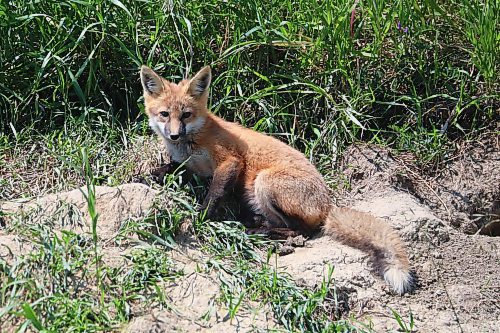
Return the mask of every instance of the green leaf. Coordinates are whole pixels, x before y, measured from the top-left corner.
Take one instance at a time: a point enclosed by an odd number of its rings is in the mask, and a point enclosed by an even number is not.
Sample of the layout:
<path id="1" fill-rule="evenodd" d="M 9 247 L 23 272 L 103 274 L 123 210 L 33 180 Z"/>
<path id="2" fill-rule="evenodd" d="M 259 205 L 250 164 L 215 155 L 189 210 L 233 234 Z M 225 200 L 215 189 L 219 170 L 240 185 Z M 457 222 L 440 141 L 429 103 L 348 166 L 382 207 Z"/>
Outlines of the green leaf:
<path id="1" fill-rule="evenodd" d="M 83 105 L 86 105 L 86 99 L 82 89 L 74 75 L 72 71 L 68 68 L 68 73 L 70 77 L 71 81 L 76 93 Z"/>
<path id="2" fill-rule="evenodd" d="M 41 331 L 45 330 L 43 326 L 37 317 L 31 306 L 27 303 L 22 304 L 23 313 L 24 317 L 25 317 L 29 320 L 37 330 Z"/>
<path id="3" fill-rule="evenodd" d="M 111 2 L 122 9 L 133 19 L 133 17 L 130 12 L 122 2 L 118 0 L 111 0 Z"/>

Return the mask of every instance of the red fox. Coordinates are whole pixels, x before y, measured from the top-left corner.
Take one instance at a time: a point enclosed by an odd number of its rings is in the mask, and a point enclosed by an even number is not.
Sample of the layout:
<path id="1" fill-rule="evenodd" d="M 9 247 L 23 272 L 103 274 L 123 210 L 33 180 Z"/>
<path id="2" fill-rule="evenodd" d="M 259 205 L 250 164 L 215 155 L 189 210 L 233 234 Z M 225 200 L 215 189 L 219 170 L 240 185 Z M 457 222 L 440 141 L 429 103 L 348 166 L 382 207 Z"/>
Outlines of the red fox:
<path id="1" fill-rule="evenodd" d="M 329 195 L 329 190 L 321 175 L 303 154 L 275 138 L 224 120 L 207 110 L 208 92 L 211 81 L 211 70 L 209 66 L 204 67 L 190 80 L 186 79 L 177 84 L 168 81 L 143 65 L 140 75 L 144 93 L 145 107 L 150 126 L 163 140 L 172 161 L 185 164 L 189 171 L 203 178 L 212 178 L 206 197 L 201 207 L 209 218 L 221 200 L 229 191 L 238 190 L 243 194 L 243 199 L 255 213 L 264 217 L 268 228 L 294 230 L 304 234 L 316 232 L 322 228 L 324 233 L 349 246 L 357 248 L 370 254 L 373 260 L 375 270 L 380 274 L 396 293 L 403 294 L 413 289 L 413 277 L 404 245 L 396 233 L 385 223 L 365 213 L 335 206 Z"/>

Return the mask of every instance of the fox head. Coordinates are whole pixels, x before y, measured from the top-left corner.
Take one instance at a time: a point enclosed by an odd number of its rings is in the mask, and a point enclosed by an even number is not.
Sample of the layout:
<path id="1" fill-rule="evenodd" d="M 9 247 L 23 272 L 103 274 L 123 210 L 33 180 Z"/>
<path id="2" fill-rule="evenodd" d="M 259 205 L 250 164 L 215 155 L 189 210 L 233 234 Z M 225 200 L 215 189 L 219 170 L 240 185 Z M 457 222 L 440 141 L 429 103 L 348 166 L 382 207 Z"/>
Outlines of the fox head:
<path id="1" fill-rule="evenodd" d="M 194 77 L 189 80 L 184 80 L 177 84 L 168 81 L 157 74 L 153 70 L 142 65 L 140 75 L 144 92 L 145 108 L 151 128 L 165 139 L 171 142 L 177 142 L 185 140 L 192 135 L 197 133 L 204 125 L 208 114 L 207 106 L 208 96 L 208 91 L 211 80 L 211 70 L 209 66 L 202 68 Z"/>

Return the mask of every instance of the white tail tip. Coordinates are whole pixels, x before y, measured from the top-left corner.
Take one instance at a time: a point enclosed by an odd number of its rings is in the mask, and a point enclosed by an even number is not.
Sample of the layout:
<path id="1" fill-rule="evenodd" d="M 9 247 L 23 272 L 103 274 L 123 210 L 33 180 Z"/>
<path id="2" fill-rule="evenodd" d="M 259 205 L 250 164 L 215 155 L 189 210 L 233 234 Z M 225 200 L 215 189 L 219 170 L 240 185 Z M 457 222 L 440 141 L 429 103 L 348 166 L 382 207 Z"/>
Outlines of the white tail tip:
<path id="1" fill-rule="evenodd" d="M 384 276 L 386 283 L 388 283 L 397 294 L 402 295 L 407 292 L 412 291 L 414 282 L 413 277 L 411 273 L 403 270 L 396 267 L 392 267 L 385 271 Z"/>

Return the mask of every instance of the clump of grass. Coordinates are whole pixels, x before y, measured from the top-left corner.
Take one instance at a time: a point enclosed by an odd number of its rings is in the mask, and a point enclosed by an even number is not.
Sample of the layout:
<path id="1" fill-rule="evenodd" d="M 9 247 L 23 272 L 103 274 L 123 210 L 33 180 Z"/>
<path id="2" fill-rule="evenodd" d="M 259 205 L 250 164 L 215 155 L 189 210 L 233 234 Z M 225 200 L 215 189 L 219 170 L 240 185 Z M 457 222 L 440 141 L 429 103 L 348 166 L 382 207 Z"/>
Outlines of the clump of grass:
<path id="1" fill-rule="evenodd" d="M 165 250 L 154 246 L 146 246 L 132 249 L 130 253 L 124 256 L 131 262 L 130 267 L 126 269 L 118 268 L 119 274 L 115 272 L 108 274 L 116 281 L 117 285 L 122 285 L 124 290 L 132 293 L 137 292 L 144 294 L 151 293 L 151 289 L 155 292 L 160 292 L 160 300 L 164 301 L 166 297 L 158 286 L 167 281 L 173 281 L 178 277 L 182 275 L 182 271 L 179 271 L 174 268 L 174 264 L 170 258 L 165 254 Z M 154 296 L 146 296 L 149 303 L 158 298 Z"/>
<path id="2" fill-rule="evenodd" d="M 113 186 L 132 181 L 134 177 L 141 174 L 145 175 L 160 164 L 162 160 L 159 143 L 154 136 L 144 136 L 142 129 L 125 129 L 121 127 L 93 128 L 87 124 L 74 121 L 68 121 L 65 129 L 56 130 L 44 135 L 26 131 L 20 132 L 18 138 L 11 142 L 8 137 L 0 133 L 0 187 L 0 200 L 6 200 L 24 197 L 30 197 L 43 195 L 47 193 L 69 190 L 86 184 L 81 172 L 81 167 L 84 163 L 81 152 L 83 146 L 87 151 L 88 161 L 92 171 L 95 185 L 108 185 Z"/>
<path id="3" fill-rule="evenodd" d="M 123 262 L 120 266 L 108 265 L 104 259 L 99 239 L 95 240 L 92 233 L 88 236 L 65 230 L 57 231 L 51 217 L 46 217 L 46 221 L 32 220 L 38 211 L 33 211 L 31 215 L 22 215 L 19 221 L 11 221 L 15 218 L 10 216 L 8 232 L 16 234 L 33 247 L 27 254 L 15 257 L 10 263 L 0 259 L 0 280 L 2 287 L 0 291 L 0 321 L 7 327 L 23 330 L 31 326 L 38 330 L 91 332 L 116 330 L 124 323 L 129 322 L 133 313 L 141 313 L 149 306 L 168 307 L 168 298 L 164 290 L 165 283 L 173 281 L 182 275 L 182 271 L 176 269 L 161 238 L 157 236 L 149 243 L 134 248 L 121 258 Z M 65 215 L 62 210 L 56 214 Z"/>
<path id="4" fill-rule="evenodd" d="M 99 291 L 89 291 L 84 285 L 96 283 L 92 267 L 94 260 L 87 260 L 93 257 L 92 240 L 68 231 L 63 231 L 59 236 L 40 226 L 38 230 L 38 237 L 31 235 L 39 244 L 33 251 L 11 265 L 5 265 L 0 272 L 0 280 L 2 280 L 2 306 L 5 310 L 0 316 L 4 324 L 15 327 L 26 327 L 31 324 L 40 330 L 59 331 L 72 327 L 80 331 L 109 329 L 118 323 L 120 315 L 116 317 L 112 314 L 115 310 L 112 304 L 106 302 L 100 303 Z"/>
<path id="5" fill-rule="evenodd" d="M 465 25 L 464 32 L 468 40 L 473 47 L 470 51 L 472 61 L 486 82 L 488 90 L 493 91 L 498 80 L 499 60 L 500 43 L 498 39 L 498 24 L 500 17 L 500 4 L 496 1 L 483 1 L 468 0 L 461 3 L 460 10 L 460 15 Z"/>
<path id="6" fill-rule="evenodd" d="M 274 314 L 276 322 L 283 326 L 287 331 L 317 332 L 359 331 L 353 325 L 337 316 L 338 309 L 331 309 L 331 304 L 336 304 L 335 288 L 332 284 L 331 275 L 333 271 L 330 266 L 323 282 L 315 289 L 299 286 L 287 273 L 279 272 L 273 264 L 274 255 L 272 243 L 258 236 L 245 234 L 239 225 L 229 221 L 221 222 L 206 222 L 195 224 L 195 229 L 206 250 L 215 256 L 207 262 L 208 269 L 215 270 L 218 274 L 221 285 L 221 292 L 220 301 L 228 308 L 228 318 L 233 319 L 241 308 L 250 301 L 257 301 L 261 304 L 266 304 Z"/>

